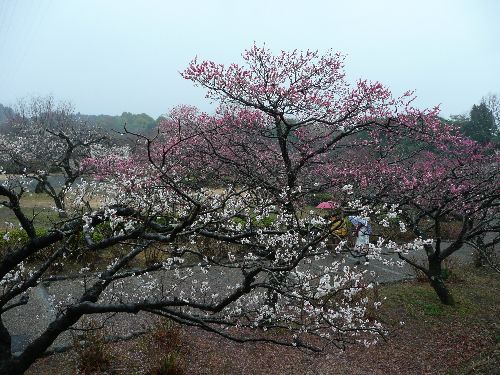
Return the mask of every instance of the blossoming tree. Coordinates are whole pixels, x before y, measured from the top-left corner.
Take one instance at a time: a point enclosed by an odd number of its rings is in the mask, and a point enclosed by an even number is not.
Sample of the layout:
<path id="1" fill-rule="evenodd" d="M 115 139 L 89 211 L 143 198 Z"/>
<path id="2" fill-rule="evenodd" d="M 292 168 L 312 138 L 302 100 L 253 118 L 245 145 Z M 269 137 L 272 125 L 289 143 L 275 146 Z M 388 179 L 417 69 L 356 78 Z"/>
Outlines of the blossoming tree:
<path id="1" fill-rule="evenodd" d="M 324 219 L 304 209 L 304 196 L 327 189 L 342 188 L 343 180 L 331 174 L 344 159 L 342 150 L 364 147 L 371 142 L 364 134 L 404 126 L 412 127 L 431 113 L 411 108 L 412 93 L 396 98 L 380 83 L 361 80 L 352 85 L 345 79 L 342 55 L 292 51 L 274 55 L 264 48 L 254 46 L 243 54 L 244 66 L 233 64 L 227 67 L 210 62 L 193 61 L 182 75 L 205 88 L 209 97 L 220 102 L 221 108 L 212 117 L 185 106 L 174 110 L 153 139 L 137 135 L 141 147 L 135 152 L 121 148 L 93 147 L 92 156 L 80 165 L 93 173 L 97 181 L 68 188 L 71 205 L 65 208 L 68 218 L 40 233 L 22 206 L 23 192 L 6 182 L 0 185 L 3 206 L 12 211 L 28 239 L 10 245 L 0 260 L 0 279 L 3 287 L 0 299 L 0 374 L 20 374 L 45 352 L 59 335 L 72 327 L 83 315 L 93 314 L 146 312 L 167 317 L 182 324 L 194 326 L 239 341 L 265 341 L 319 350 L 329 344 L 341 347 L 357 341 L 369 345 L 382 331 L 381 324 L 366 313 L 369 305 L 380 306 L 368 294 L 373 285 L 361 270 L 347 266 L 326 243 L 330 233 Z M 11 337 L 5 319 L 8 314 L 28 304 L 31 291 L 45 278 L 52 264 L 64 265 L 71 254 L 101 253 L 111 249 L 115 259 L 97 263 L 95 272 L 84 266 L 80 272 L 88 281 L 70 295 L 54 295 L 53 299 L 58 312 L 53 321 L 16 356 L 11 353 Z M 151 250 L 160 254 L 147 264 L 140 259 Z M 42 253 L 44 257 L 42 264 L 32 261 Z M 280 335 L 271 334 L 274 329 L 280 329 Z"/>
<path id="2" fill-rule="evenodd" d="M 381 141 L 367 147 L 362 154 L 350 154 L 354 164 L 361 166 L 354 171 L 350 171 L 343 177 L 355 183 L 354 189 L 358 196 L 383 204 L 394 204 L 402 214 L 392 220 L 399 232 L 410 230 L 419 243 L 418 249 L 424 250 L 426 263 L 414 260 L 415 243 L 402 244 L 380 238 L 378 245 L 372 245 L 377 251 L 392 249 L 397 252 L 400 258 L 425 274 L 442 302 L 446 304 L 454 304 L 454 299 L 445 284 L 446 274 L 443 265 L 444 260 L 468 244 L 488 259 L 493 267 L 499 266 L 491 262 L 492 249 L 500 242 L 500 227 L 498 222 L 500 190 L 499 156 L 492 145 L 484 146 L 463 136 L 453 127 L 434 116 L 422 121 L 415 127 L 401 127 L 388 133 Z M 455 233 L 445 235 L 444 226 L 455 225 Z M 383 226 L 390 226 L 392 221 L 382 216 L 379 222 Z M 363 160 L 371 160 L 370 165 L 363 168 Z"/>
<path id="3" fill-rule="evenodd" d="M 21 100 L 5 128 L 5 132 L 0 135 L 0 159 L 4 168 L 10 174 L 22 175 L 24 179 L 19 181 L 19 188 L 24 189 L 26 184 L 36 183 L 36 192 L 44 192 L 51 197 L 60 215 L 65 216 L 65 197 L 68 190 L 85 172 L 80 166 L 81 161 L 90 156 L 90 148 L 94 145 L 103 144 L 107 138 L 104 132 L 91 125 L 79 120 L 69 103 L 56 103 L 52 97 L 34 97 L 27 100 Z M 58 176 L 51 180 L 50 176 Z"/>

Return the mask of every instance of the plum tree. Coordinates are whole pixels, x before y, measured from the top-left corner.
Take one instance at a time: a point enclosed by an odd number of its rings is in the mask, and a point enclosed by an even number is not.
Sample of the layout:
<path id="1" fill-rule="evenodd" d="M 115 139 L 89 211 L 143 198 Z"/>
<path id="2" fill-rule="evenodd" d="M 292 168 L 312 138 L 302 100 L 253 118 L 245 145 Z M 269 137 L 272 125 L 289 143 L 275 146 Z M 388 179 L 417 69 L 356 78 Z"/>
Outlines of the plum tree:
<path id="1" fill-rule="evenodd" d="M 346 161 L 343 150 L 360 150 L 378 139 L 377 134 L 404 126 L 411 128 L 434 115 L 434 110 L 419 111 L 411 106 L 413 96 L 411 91 L 396 99 L 381 83 L 360 80 L 353 85 L 346 81 L 341 54 L 292 51 L 274 55 L 267 49 L 254 46 L 243 54 L 245 66 L 233 64 L 226 68 L 211 62 L 192 62 L 182 75 L 205 88 L 209 97 L 220 102 L 221 107 L 213 117 L 184 106 L 174 110 L 153 138 L 137 134 L 138 142 L 144 146 L 133 152 L 125 147 L 102 147 L 78 138 L 91 155 L 77 166 L 96 178 L 94 183 L 73 184 L 66 192 L 65 218 L 40 232 L 22 205 L 25 189 L 18 189 L 12 182 L 15 176 L 0 185 L 1 204 L 12 212 L 28 239 L 9 245 L 0 260 L 0 281 L 3 287 L 0 299 L 0 374 L 20 374 L 48 349 L 56 338 L 88 314 L 135 313 L 142 311 L 167 317 L 182 324 L 194 326 L 239 341 L 264 341 L 319 350 L 327 345 L 343 347 L 351 343 L 371 344 L 383 331 L 382 324 L 367 316 L 367 307 L 380 302 L 369 297 L 372 283 L 361 269 L 349 267 L 327 244 L 330 231 L 326 221 L 316 213 L 304 209 L 304 196 L 328 189 L 342 189 L 346 168 L 336 174 Z M 24 308 L 29 301 L 30 291 L 46 278 L 48 270 L 55 263 L 64 270 L 70 254 L 95 254 L 113 249 L 114 260 L 97 262 L 95 273 L 83 265 L 80 274 L 87 278 L 83 289 L 73 288 L 72 294 L 52 296 L 58 313 L 47 327 L 15 357 L 11 350 L 11 335 L 4 321 L 7 312 Z M 34 163 L 38 157 L 23 143 L 28 140 L 21 135 L 13 146 L 22 158 Z M 153 248 L 161 255 L 151 262 L 142 264 L 140 256 Z M 50 134 L 67 146 L 66 134 L 50 130 Z M 45 257 L 42 263 L 33 260 L 43 252 Z M 3 238 L 8 238 L 11 230 L 6 228 Z M 57 161 L 63 170 L 67 163 Z"/>
<path id="2" fill-rule="evenodd" d="M 351 153 L 352 163 L 360 166 L 346 178 L 354 183 L 358 196 L 383 204 L 396 205 L 402 213 L 394 224 L 413 233 L 425 251 L 427 263 L 422 264 L 408 257 L 413 244 L 400 245 L 379 240 L 379 249 L 383 246 L 395 249 L 399 257 L 425 274 L 442 302 L 446 304 L 453 304 L 454 300 L 444 281 L 446 275 L 443 268 L 443 261 L 459 250 L 467 243 L 473 246 L 491 261 L 491 250 L 500 240 L 500 229 L 498 221 L 500 191 L 498 162 L 500 157 L 491 145 L 485 146 L 464 136 L 455 128 L 435 117 L 422 122 L 418 128 L 401 128 L 386 135 L 382 142 L 364 149 L 363 155 Z M 450 238 L 445 238 L 443 227 L 454 222 L 457 226 L 456 233 Z M 391 225 L 385 216 L 380 222 L 385 226 Z M 371 164 L 363 166 L 363 160 L 370 160 Z"/>
<path id="3" fill-rule="evenodd" d="M 21 100 L 13 114 L 8 120 L 5 130 L 0 136 L 0 159 L 4 170 L 12 174 L 22 175 L 24 178 L 17 188 L 24 189 L 26 184 L 33 182 L 37 183 L 35 191 L 47 193 L 52 199 L 61 216 L 65 216 L 65 197 L 68 190 L 86 171 L 80 167 L 80 162 L 84 159 L 90 157 L 91 146 L 105 143 L 107 137 L 105 133 L 94 126 L 81 121 L 73 111 L 71 104 L 63 102 L 58 103 L 51 97 L 33 97 L 27 100 Z M 51 180 L 50 176 L 58 176 Z"/>

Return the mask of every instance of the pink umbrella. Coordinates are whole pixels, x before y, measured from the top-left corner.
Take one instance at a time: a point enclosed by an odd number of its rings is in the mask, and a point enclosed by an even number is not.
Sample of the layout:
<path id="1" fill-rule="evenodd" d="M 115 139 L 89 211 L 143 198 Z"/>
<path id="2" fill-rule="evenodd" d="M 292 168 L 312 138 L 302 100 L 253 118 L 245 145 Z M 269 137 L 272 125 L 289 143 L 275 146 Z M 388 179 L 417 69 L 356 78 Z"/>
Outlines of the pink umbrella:
<path id="1" fill-rule="evenodd" d="M 335 209 L 339 207 L 338 203 L 331 201 L 326 201 L 319 203 L 316 207 L 316 208 L 325 209 Z"/>

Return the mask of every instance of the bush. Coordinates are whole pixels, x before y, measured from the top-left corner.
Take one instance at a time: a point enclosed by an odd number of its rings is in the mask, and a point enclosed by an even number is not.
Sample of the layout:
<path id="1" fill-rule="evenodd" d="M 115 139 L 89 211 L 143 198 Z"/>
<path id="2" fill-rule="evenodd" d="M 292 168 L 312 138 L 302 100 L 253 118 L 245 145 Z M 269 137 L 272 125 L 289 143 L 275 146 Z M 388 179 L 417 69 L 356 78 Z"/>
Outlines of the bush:
<path id="1" fill-rule="evenodd" d="M 175 323 L 168 319 L 157 319 L 152 326 L 151 332 L 144 344 L 144 350 L 156 357 L 158 364 L 153 367 L 146 373 L 150 375 L 183 375 L 185 372 L 181 364 L 179 351 L 180 341 L 180 329 Z"/>
<path id="2" fill-rule="evenodd" d="M 13 229 L 5 232 L 1 233 L 0 240 L 0 248 L 3 249 L 28 242 L 29 238 L 27 232 L 23 229 Z M 41 228 L 36 228 L 36 236 L 42 236 L 48 233 L 47 229 Z"/>
<path id="3" fill-rule="evenodd" d="M 153 246 L 148 248 L 143 252 L 145 266 L 152 266 L 164 260 L 164 253 L 161 248 L 157 246 Z"/>
<path id="4" fill-rule="evenodd" d="M 76 366 L 79 373 L 86 374 L 91 374 L 97 371 L 105 371 L 110 369 L 112 357 L 109 352 L 109 346 L 105 340 L 103 330 L 97 327 L 97 324 L 93 321 L 88 321 L 83 323 L 84 334 L 80 335 L 73 335 L 73 341 L 74 349 L 76 353 Z"/>
<path id="5" fill-rule="evenodd" d="M 261 228 L 266 228 L 270 226 L 274 223 L 276 219 L 276 215 L 271 215 L 260 218 L 262 219 L 257 219 L 256 216 L 258 215 L 253 215 L 250 219 L 250 224 L 252 227 Z M 244 228 L 248 227 L 248 219 L 246 218 L 238 217 L 234 217 L 233 220 L 234 223 L 239 224 Z"/>
<path id="6" fill-rule="evenodd" d="M 6 232 L 0 232 L 0 254 L 4 254 L 16 246 L 22 245 L 27 242 L 28 242 L 29 238 L 26 231 L 23 229 L 13 229 Z M 49 257 L 52 252 L 52 246 L 38 252 L 29 258 L 29 261 L 45 261 Z M 47 229 L 43 228 L 36 228 L 36 236 L 43 236 L 48 233 Z"/>
<path id="7" fill-rule="evenodd" d="M 218 258 L 222 258 L 226 257 L 229 251 L 237 254 L 248 249 L 247 245 L 235 244 L 230 243 L 211 238 L 206 237 L 202 237 L 197 241 L 196 245 L 196 249 L 201 252 L 204 256 Z"/>
<path id="8" fill-rule="evenodd" d="M 159 319 L 152 325 L 151 335 L 152 341 L 155 347 L 160 347 L 164 351 L 168 351 L 168 352 L 177 350 L 180 343 L 180 329 L 175 323 L 168 319 Z"/>
<path id="9" fill-rule="evenodd" d="M 170 352 L 164 356 L 161 360 L 159 365 L 150 370 L 148 374 L 153 375 L 182 375 L 186 373 L 178 361 L 178 352 Z"/>

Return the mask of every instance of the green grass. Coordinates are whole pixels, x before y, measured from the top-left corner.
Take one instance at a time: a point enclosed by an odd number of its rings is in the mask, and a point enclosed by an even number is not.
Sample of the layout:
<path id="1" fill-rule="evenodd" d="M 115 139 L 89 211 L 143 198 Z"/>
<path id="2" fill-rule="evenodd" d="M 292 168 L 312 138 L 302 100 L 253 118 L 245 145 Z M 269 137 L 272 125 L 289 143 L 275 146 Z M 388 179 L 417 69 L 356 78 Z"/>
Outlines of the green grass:
<path id="1" fill-rule="evenodd" d="M 22 229 L 15 228 L 11 230 L 10 229 L 8 239 L 0 236 L 0 248 L 7 246 L 13 246 L 18 243 L 23 243 L 28 241 L 28 234 Z M 39 236 L 47 235 L 48 231 L 44 228 L 37 228 L 35 233 Z"/>
<path id="2" fill-rule="evenodd" d="M 386 286 L 381 289 L 381 295 L 386 298 L 386 303 L 392 308 L 400 307 L 404 309 L 406 313 L 415 318 L 424 317 L 432 317 L 450 320 L 469 317 L 480 316 L 481 312 L 485 305 L 491 307 L 496 304 L 500 304 L 500 298 L 498 294 L 499 277 L 486 271 L 478 274 L 481 270 L 466 268 L 458 268 L 453 270 L 453 274 L 458 275 L 447 284 L 456 302 L 455 306 L 448 306 L 441 303 L 432 287 L 426 282 L 416 282 L 416 281 L 394 284 Z"/>
<path id="3" fill-rule="evenodd" d="M 32 219 L 36 227 L 47 228 L 60 219 L 58 215 L 52 208 L 54 204 L 53 200 L 46 194 L 26 193 L 21 200 L 21 207 L 24 213 L 28 218 Z M 0 206 L 0 231 L 7 229 L 7 223 L 12 223 L 17 226 L 18 221 L 13 212 L 4 206 Z"/>
<path id="4" fill-rule="evenodd" d="M 414 281 L 381 286 L 380 291 L 381 298 L 386 297 L 383 310 L 389 315 L 382 315 L 382 320 L 388 321 L 395 320 L 397 316 L 416 327 L 416 332 L 423 332 L 435 329 L 442 330 L 444 326 L 448 329 L 462 330 L 466 327 L 482 336 L 487 349 L 481 352 L 457 368 L 448 370 L 447 374 L 452 375 L 481 374 L 491 374 L 496 373 L 500 359 L 500 292 L 500 276 L 487 268 L 476 268 L 470 267 L 453 267 L 453 276 L 447 284 L 456 302 L 456 306 L 448 306 L 441 304 L 434 291 L 428 283 Z"/>

